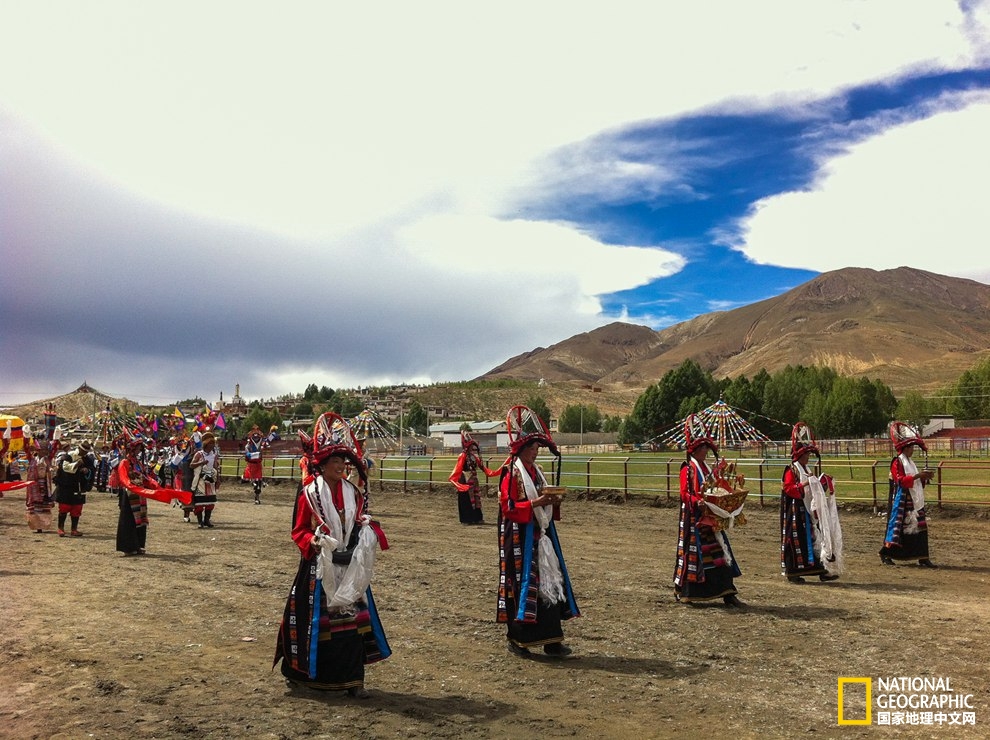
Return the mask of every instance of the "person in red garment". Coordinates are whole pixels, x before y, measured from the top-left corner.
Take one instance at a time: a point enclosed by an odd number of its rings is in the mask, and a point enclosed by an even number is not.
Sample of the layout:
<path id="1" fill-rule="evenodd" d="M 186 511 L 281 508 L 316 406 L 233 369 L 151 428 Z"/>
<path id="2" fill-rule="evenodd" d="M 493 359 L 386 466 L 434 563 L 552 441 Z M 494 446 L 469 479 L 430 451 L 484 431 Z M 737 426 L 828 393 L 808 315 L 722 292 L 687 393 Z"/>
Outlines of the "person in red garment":
<path id="1" fill-rule="evenodd" d="M 183 503 L 191 502 L 191 493 L 161 486 L 154 472 L 154 456 L 153 450 L 146 449 L 145 442 L 140 439 L 131 439 L 123 443 L 125 455 L 116 468 L 113 479 L 118 497 L 119 516 L 116 537 L 116 550 L 127 556 L 144 555 L 149 522 L 147 504 L 149 497 L 167 504 L 178 498 Z"/>
<path id="2" fill-rule="evenodd" d="M 507 649 L 514 655 L 524 658 L 532 657 L 531 648 L 541 648 L 547 656 L 562 658 L 572 653 L 572 649 L 564 644 L 563 622 L 580 615 L 567 570 L 555 523 L 560 517 L 561 488 L 551 487 L 536 459 L 544 446 L 559 458 L 560 454 L 542 420 L 526 406 L 516 406 L 508 411 L 507 422 L 511 455 L 500 471 L 499 494 L 500 504 L 498 521 L 500 578 L 497 598 L 496 621 L 506 625 Z"/>
<path id="3" fill-rule="evenodd" d="M 33 440 L 27 447 L 28 459 L 26 478 L 28 485 L 26 493 L 26 515 L 29 528 L 38 533 L 50 528 L 52 521 L 52 510 L 54 506 L 52 475 L 52 469 L 50 464 L 48 443 L 45 438 Z"/>
<path id="4" fill-rule="evenodd" d="M 838 578 L 841 550 L 841 533 L 834 505 L 834 496 L 830 501 L 832 483 L 828 476 L 815 474 L 810 462 L 813 453 L 820 462 L 819 452 L 810 429 L 806 424 L 800 422 L 792 427 L 792 463 L 783 471 L 780 513 L 781 541 L 781 569 L 789 582 L 797 584 L 805 583 L 805 576 L 816 576 L 822 581 L 832 581 Z"/>
<path id="5" fill-rule="evenodd" d="M 490 478 L 498 476 L 498 471 L 488 469 L 481 458 L 479 444 L 467 432 L 461 432 L 462 452 L 458 457 L 454 469 L 449 478 L 457 490 L 459 519 L 460 523 L 468 525 L 477 525 L 484 524 L 484 520 L 478 475 L 479 467 Z"/>
<path id="6" fill-rule="evenodd" d="M 734 579 L 742 574 L 732 553 L 728 537 L 717 529 L 705 501 L 704 489 L 714 474 L 705 459 L 710 451 L 718 462 L 718 446 L 695 416 L 691 414 L 685 422 L 685 440 L 687 459 L 682 463 L 680 473 L 680 509 L 677 550 L 674 575 L 675 597 L 678 602 L 689 604 L 722 599 L 728 607 L 744 607 L 744 603 L 738 599 Z"/>
<path id="7" fill-rule="evenodd" d="M 248 435 L 244 449 L 245 459 L 245 468 L 241 478 L 252 483 L 254 495 L 254 504 L 261 505 L 261 495 L 263 484 L 263 470 L 262 463 L 263 449 L 266 445 L 260 428 L 254 424 Z"/>
<path id="8" fill-rule="evenodd" d="M 926 466 L 920 471 L 913 457 L 916 449 L 921 448 L 927 456 L 927 446 L 914 428 L 900 421 L 893 421 L 889 426 L 890 437 L 898 454 L 891 462 L 888 504 L 888 521 L 883 545 L 879 552 L 881 562 L 886 565 L 894 565 L 896 560 L 916 560 L 921 568 L 933 568 L 938 567 L 930 560 L 927 520 L 925 508 L 925 488 L 933 477 L 933 472 Z"/>
<path id="9" fill-rule="evenodd" d="M 338 414 L 326 413 L 319 418 L 312 438 L 300 432 L 304 452 L 302 481 L 293 512 L 292 537 L 301 554 L 298 570 L 285 605 L 272 668 L 281 661 L 281 671 L 290 684 L 321 690 L 345 690 L 351 698 L 369 698 L 365 685 L 365 666 L 388 658 L 391 654 L 370 587 L 378 546 L 384 551 L 389 546 L 379 526 L 368 514 L 367 481 L 360 446 L 346 422 Z M 361 490 L 346 478 L 348 465 L 358 474 Z"/>

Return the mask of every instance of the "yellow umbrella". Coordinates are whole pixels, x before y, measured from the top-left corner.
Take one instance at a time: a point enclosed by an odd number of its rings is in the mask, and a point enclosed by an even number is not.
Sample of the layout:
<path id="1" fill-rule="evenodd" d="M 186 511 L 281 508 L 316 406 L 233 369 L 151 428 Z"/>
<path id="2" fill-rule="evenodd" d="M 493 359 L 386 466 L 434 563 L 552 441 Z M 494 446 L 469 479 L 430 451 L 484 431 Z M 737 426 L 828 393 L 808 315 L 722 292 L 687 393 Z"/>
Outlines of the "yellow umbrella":
<path id="1" fill-rule="evenodd" d="M 8 451 L 13 452 L 20 451 L 24 446 L 24 428 L 25 422 L 19 417 L 6 414 L 0 414 L 0 433 L 2 433 L 3 438 L 8 440 Z"/>

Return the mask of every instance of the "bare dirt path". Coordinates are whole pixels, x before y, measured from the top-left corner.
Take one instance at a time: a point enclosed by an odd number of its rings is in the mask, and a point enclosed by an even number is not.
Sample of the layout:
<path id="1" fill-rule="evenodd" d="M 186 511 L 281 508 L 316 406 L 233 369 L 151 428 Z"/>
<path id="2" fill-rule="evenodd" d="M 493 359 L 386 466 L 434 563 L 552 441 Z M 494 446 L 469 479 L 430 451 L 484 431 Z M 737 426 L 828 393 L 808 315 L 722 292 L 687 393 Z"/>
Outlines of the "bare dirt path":
<path id="1" fill-rule="evenodd" d="M 0 503 L 0 736 L 16 738 L 175 738 L 470 737 L 698 737 L 704 735 L 866 737 L 891 728 L 837 727 L 837 677 L 950 676 L 953 690 L 974 695 L 976 726 L 903 726 L 901 735 L 921 737 L 985 737 L 990 719 L 990 650 L 986 632 L 990 610 L 989 523 L 984 513 L 932 513 L 931 532 L 937 571 L 881 566 L 877 554 L 884 521 L 867 511 L 842 511 L 849 574 L 834 584 L 788 585 L 780 575 L 776 508 L 748 507 L 748 524 L 731 536 L 744 575 L 738 582 L 747 610 L 677 605 L 670 586 L 676 527 L 676 509 L 568 498 L 559 532 L 583 616 L 564 625 L 573 659 L 520 661 L 505 650 L 504 630 L 493 622 L 497 571 L 495 500 L 486 499 L 487 526 L 459 526 L 452 492 L 372 491 L 372 507 L 393 547 L 379 556 L 374 590 L 394 656 L 368 669 L 366 702 L 288 688 L 271 662 L 277 626 L 299 557 L 288 533 L 295 487 L 269 485 L 262 506 L 253 506 L 250 488 L 228 480 L 222 489 L 213 531 L 183 523 L 177 510 L 152 502 L 147 557 L 125 558 L 114 551 L 117 503 L 109 494 L 92 493 L 83 517 L 81 539 L 32 533 L 24 523 L 21 499 L 12 493 Z"/>

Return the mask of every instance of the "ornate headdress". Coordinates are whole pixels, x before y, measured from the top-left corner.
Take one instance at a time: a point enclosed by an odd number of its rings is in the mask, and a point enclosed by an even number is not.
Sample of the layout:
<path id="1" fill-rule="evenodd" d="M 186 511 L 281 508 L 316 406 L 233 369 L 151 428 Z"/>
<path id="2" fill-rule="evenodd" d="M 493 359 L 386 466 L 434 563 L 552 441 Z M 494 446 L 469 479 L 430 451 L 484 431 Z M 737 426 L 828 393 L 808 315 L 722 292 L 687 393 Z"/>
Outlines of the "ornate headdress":
<path id="1" fill-rule="evenodd" d="M 312 437 L 300 430 L 299 437 L 306 463 L 310 470 L 315 466 L 320 466 L 330 457 L 336 455 L 342 456 L 354 466 L 363 482 L 367 482 L 367 475 L 363 461 L 362 449 L 352 429 L 342 417 L 332 412 L 326 412 L 317 419 Z"/>
<path id="2" fill-rule="evenodd" d="M 793 426 L 791 438 L 792 445 L 791 452 L 791 457 L 792 461 L 797 461 L 805 452 L 814 454 L 820 458 L 820 452 L 817 446 L 814 435 L 810 427 L 805 422 L 799 422 Z"/>
<path id="3" fill-rule="evenodd" d="M 902 452 L 905 448 L 911 445 L 917 445 L 927 453 L 927 447 L 918 431 L 913 427 L 901 421 L 892 421 L 889 425 L 889 436 L 895 448 L 898 453 Z"/>
<path id="4" fill-rule="evenodd" d="M 695 414 L 690 414 L 685 420 L 684 432 L 685 436 L 685 447 L 688 457 L 701 446 L 708 446 L 717 458 L 719 455 L 719 450 L 717 445 L 710 435 L 710 432 L 699 417 Z"/>
<path id="5" fill-rule="evenodd" d="M 517 405 L 508 410 L 506 420 L 511 454 L 516 455 L 524 447 L 535 441 L 541 446 L 547 447 L 555 456 L 560 457 L 560 453 L 546 425 L 535 412 L 523 405 Z"/>
<path id="6" fill-rule="evenodd" d="M 471 434 L 466 431 L 461 431 L 461 439 L 462 449 L 465 451 L 469 450 L 471 446 L 479 447 L 478 443 L 472 438 Z"/>

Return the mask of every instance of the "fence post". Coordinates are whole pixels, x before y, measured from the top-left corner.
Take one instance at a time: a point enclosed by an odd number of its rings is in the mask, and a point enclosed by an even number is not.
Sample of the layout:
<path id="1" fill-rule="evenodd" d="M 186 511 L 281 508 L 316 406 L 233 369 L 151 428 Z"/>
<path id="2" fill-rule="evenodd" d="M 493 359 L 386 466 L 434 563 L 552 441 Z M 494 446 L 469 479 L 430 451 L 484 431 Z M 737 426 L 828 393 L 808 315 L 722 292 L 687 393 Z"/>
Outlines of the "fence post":
<path id="1" fill-rule="evenodd" d="M 628 469 L 629 459 L 627 456 L 623 461 L 623 491 L 624 499 L 628 501 L 629 494 L 628 473 Z"/>
<path id="2" fill-rule="evenodd" d="M 428 491 L 432 493 L 434 489 L 433 486 L 433 464 L 435 459 L 432 455 L 429 460 L 429 472 Z"/>
<path id="3" fill-rule="evenodd" d="M 590 456 L 586 461 L 586 491 L 590 493 L 591 485 L 590 487 L 591 479 L 591 465 L 592 459 Z"/>
<path id="4" fill-rule="evenodd" d="M 766 458 L 762 457 L 760 459 L 760 467 L 758 468 L 760 476 L 760 507 L 763 508 L 763 477 L 764 479 L 763 470 L 763 465 L 766 461 Z"/>
<path id="5" fill-rule="evenodd" d="M 874 512 L 876 512 L 878 508 L 877 499 L 877 481 L 876 468 L 880 461 L 875 461 L 871 467 L 872 486 L 873 502 Z"/>
<path id="6" fill-rule="evenodd" d="M 942 507 L 942 462 L 944 461 L 939 461 L 936 468 L 937 474 L 937 493 L 938 507 L 941 511 Z"/>
<path id="7" fill-rule="evenodd" d="M 670 467 L 672 462 L 669 457 L 666 462 L 665 485 L 667 501 L 669 502 L 671 499 L 671 472 Z M 678 482 L 678 487 L 680 485 Z"/>

